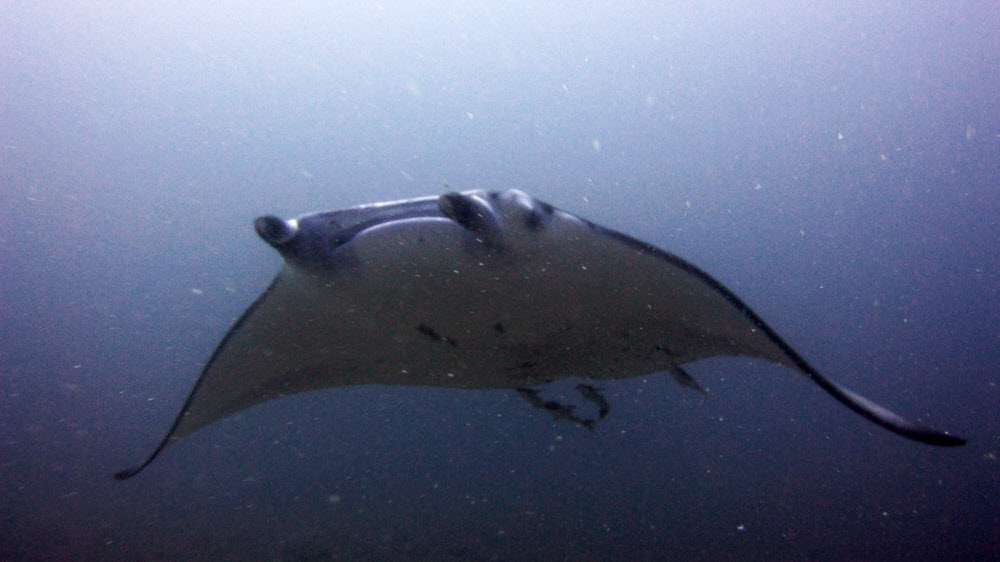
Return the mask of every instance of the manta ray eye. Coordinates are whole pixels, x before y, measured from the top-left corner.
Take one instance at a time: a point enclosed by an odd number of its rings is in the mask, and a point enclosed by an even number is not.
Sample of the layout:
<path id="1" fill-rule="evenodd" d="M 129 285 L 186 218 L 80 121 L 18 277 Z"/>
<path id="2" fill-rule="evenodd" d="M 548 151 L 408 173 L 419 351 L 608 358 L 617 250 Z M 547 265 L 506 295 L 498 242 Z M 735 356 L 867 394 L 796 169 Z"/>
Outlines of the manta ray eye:
<path id="1" fill-rule="evenodd" d="M 533 231 L 538 230 L 542 225 L 542 219 L 537 211 L 533 210 L 528 212 L 525 218 L 524 224 L 527 229 Z"/>
<path id="2" fill-rule="evenodd" d="M 363 231 L 367 225 L 362 224 L 349 228 L 345 228 L 337 219 L 329 219 L 326 223 L 326 231 L 323 237 L 327 252 L 331 252 L 349 241 L 359 232 Z"/>
<path id="3" fill-rule="evenodd" d="M 523 224 L 526 229 L 530 231 L 536 231 L 540 229 L 552 218 L 555 208 L 548 204 L 517 190 L 511 190 L 505 194 L 513 204 L 516 209 L 523 213 Z"/>

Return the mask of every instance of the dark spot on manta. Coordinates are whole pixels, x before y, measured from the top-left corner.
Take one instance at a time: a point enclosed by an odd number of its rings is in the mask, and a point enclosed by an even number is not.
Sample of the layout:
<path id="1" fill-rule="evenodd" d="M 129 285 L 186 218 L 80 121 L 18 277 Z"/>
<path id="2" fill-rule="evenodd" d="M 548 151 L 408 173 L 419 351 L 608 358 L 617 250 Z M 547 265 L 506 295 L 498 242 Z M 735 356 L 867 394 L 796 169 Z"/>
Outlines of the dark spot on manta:
<path id="1" fill-rule="evenodd" d="M 442 338 L 435 330 L 422 323 L 418 325 L 417 330 L 423 334 L 436 341 L 440 341 Z"/>
<path id="2" fill-rule="evenodd" d="M 560 403 L 556 401 L 545 401 L 543 406 L 546 410 L 555 411 L 562 410 L 565 408 L 569 408 L 564 406 Z"/>
<path id="3" fill-rule="evenodd" d="M 498 322 L 493 325 L 493 329 L 499 334 L 501 334 L 505 333 L 505 329 L 502 323 Z"/>
<path id="4" fill-rule="evenodd" d="M 417 327 L 418 331 L 434 341 L 443 341 L 456 348 L 458 344 L 453 338 L 441 335 L 437 331 L 423 323 L 420 323 Z"/>
<path id="5" fill-rule="evenodd" d="M 519 371 L 526 371 L 532 369 L 537 366 L 537 362 L 531 361 L 524 361 L 515 365 L 513 364 L 506 366 L 505 369 L 512 372 Z M 515 373 L 514 376 L 517 376 L 524 373 Z M 536 380 L 533 384 L 542 384 Z M 544 382 L 550 382 L 549 380 Z"/>

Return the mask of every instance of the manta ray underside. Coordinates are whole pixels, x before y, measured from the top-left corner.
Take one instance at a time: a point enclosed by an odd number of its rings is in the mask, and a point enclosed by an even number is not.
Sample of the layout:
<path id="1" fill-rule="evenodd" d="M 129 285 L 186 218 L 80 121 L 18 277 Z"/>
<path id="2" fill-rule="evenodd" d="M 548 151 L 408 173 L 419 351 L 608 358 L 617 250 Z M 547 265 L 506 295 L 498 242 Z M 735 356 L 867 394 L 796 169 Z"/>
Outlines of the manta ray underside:
<path id="1" fill-rule="evenodd" d="M 528 403 L 591 428 L 593 420 L 576 419 L 570 407 L 542 400 L 530 387 L 572 376 L 614 380 L 666 370 L 686 386 L 701 389 L 681 366 L 714 356 L 740 356 L 770 361 L 798 371 L 855 412 L 897 434 L 931 445 L 954 446 L 966 443 L 962 438 L 915 424 L 828 379 L 811 366 L 737 296 L 709 275 L 673 254 L 555 208 L 519 191 L 475 191 L 363 206 L 283 220 L 269 215 L 255 219 L 256 233 L 282 255 L 285 264 L 269 287 L 238 319 L 211 356 L 167 435 L 143 463 L 114 475 L 122 480 L 137 474 L 171 444 L 202 427 L 241 410 L 278 397 L 328 387 L 369 384 L 516 389 Z M 608 405 L 595 386 L 579 385 L 580 394 L 607 414 Z"/>

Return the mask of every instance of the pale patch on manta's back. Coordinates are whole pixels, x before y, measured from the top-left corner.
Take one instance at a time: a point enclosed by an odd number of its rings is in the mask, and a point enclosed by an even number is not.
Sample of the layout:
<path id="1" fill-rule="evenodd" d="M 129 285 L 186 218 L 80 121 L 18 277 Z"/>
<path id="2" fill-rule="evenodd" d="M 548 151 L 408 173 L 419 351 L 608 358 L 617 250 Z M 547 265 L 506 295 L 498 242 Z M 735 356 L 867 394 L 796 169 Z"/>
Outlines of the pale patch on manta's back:
<path id="1" fill-rule="evenodd" d="M 743 356 L 775 362 L 800 372 L 854 411 L 892 431 L 914 440 L 937 445 L 961 445 L 964 439 L 916 425 L 842 387 L 816 371 L 731 291 L 690 263 L 636 239 L 599 226 L 514 190 L 500 193 L 476 191 L 365 206 L 285 220 L 263 216 L 254 222 L 259 236 L 280 252 L 286 263 L 271 285 L 230 329 L 209 360 L 167 435 L 143 464 L 115 475 L 121 480 L 135 475 L 171 443 L 210 423 L 261 402 L 296 393 L 337 386 L 369 384 L 516 389 L 529 404 L 593 429 L 593 421 L 577 418 L 570 406 L 543 401 L 530 387 L 571 376 L 613 380 L 667 370 L 683 385 L 701 389 L 681 365 L 714 356 Z M 582 398 L 600 405 L 602 419 L 610 408 L 595 386 L 579 385 Z"/>

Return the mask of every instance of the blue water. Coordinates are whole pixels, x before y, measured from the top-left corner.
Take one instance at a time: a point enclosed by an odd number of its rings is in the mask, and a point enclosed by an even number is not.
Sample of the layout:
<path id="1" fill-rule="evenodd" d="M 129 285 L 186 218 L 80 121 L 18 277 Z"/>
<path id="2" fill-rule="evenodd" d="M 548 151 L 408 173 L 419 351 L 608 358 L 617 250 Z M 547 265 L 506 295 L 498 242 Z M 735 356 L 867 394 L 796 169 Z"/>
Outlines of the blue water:
<path id="1" fill-rule="evenodd" d="M 326 3 L 179 3 L 4 3 L 0 14 L 0 559 L 554 560 L 656 559 L 989 559 L 1000 553 L 1000 204 L 1000 11 L 991 3 L 734 3 L 664 7 L 657 3 L 366 3 L 350 10 Z M 602 384 L 613 411 L 593 434 L 529 407 L 512 392 L 368 387 L 334 389 L 273 401 L 206 428 L 170 448 L 141 475 L 122 483 L 110 475 L 143 459 L 164 434 L 220 337 L 277 273 L 281 259 L 255 236 L 250 221 L 264 212 L 281 216 L 465 189 L 513 188 L 686 257 L 731 287 L 820 371 L 917 421 L 967 436 L 963 449 L 939 449 L 905 440 L 858 417 L 790 370 L 749 360 L 716 359 L 689 367 L 709 396 L 683 389 L 664 374 Z M 573 395 L 566 383 L 548 392 Z"/>

